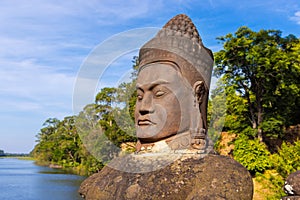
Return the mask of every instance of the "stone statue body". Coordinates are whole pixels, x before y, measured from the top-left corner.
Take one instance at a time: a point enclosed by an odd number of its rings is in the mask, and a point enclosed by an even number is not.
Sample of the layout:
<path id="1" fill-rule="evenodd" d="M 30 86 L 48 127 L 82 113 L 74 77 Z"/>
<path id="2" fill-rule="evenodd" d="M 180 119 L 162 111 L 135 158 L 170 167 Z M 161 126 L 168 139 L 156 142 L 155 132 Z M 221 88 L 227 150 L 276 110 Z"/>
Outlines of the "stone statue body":
<path id="1" fill-rule="evenodd" d="M 208 94 L 213 63 L 213 57 L 211 51 L 204 47 L 197 30 L 189 18 L 185 15 L 177 15 L 168 22 L 158 34 L 141 48 L 139 58 L 139 70 L 136 87 L 137 93 L 135 116 L 136 133 L 138 138 L 136 149 L 138 153 L 119 159 L 115 159 L 98 173 L 90 177 L 82 183 L 79 193 L 86 199 L 199 199 L 252 199 L 253 189 L 252 179 L 249 173 L 242 165 L 227 157 L 209 154 L 210 150 L 207 135 L 207 110 Z"/>

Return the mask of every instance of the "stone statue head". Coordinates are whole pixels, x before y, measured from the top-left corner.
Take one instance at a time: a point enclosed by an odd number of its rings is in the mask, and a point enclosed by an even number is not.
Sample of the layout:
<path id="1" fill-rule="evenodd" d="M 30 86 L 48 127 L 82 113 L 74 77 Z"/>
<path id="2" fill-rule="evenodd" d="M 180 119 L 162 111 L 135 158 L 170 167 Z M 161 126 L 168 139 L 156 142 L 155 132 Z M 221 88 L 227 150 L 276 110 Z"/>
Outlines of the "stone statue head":
<path id="1" fill-rule="evenodd" d="M 213 61 L 213 56 L 210 50 L 204 47 L 198 32 L 191 20 L 186 15 L 180 14 L 171 19 L 157 34 L 154 38 L 149 41 L 140 49 L 139 58 L 139 69 L 136 87 L 137 89 L 137 97 L 135 113 L 135 122 L 138 140 L 138 146 L 152 144 L 159 141 L 164 140 L 171 149 L 184 149 L 188 148 L 201 149 L 206 148 L 207 110 L 208 94 L 209 90 Z"/>

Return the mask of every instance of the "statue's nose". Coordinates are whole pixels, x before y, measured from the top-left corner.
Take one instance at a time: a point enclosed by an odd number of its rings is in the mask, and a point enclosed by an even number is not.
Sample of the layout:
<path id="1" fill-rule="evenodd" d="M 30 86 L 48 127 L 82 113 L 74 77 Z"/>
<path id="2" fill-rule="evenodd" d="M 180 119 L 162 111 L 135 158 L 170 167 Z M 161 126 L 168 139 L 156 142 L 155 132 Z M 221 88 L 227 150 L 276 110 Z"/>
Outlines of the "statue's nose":
<path id="1" fill-rule="evenodd" d="M 141 105 L 139 111 L 142 114 L 152 113 L 154 112 L 153 99 L 153 95 L 149 93 L 145 93 L 145 94 L 142 100 L 141 101 Z"/>

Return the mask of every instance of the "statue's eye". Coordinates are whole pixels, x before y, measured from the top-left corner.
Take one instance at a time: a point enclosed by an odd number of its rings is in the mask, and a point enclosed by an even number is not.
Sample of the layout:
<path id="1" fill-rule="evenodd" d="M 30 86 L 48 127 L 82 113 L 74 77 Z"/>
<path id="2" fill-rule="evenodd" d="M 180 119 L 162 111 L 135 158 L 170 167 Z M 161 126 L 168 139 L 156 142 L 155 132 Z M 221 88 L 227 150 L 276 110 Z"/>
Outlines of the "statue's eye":
<path id="1" fill-rule="evenodd" d="M 137 98 L 138 100 L 142 100 L 143 98 L 143 96 L 139 94 L 138 93 Z"/>
<path id="2" fill-rule="evenodd" d="M 143 99 L 144 93 L 142 90 L 138 89 L 137 92 L 137 96 L 136 96 L 138 101 L 141 101 Z"/>
<path id="3" fill-rule="evenodd" d="M 155 97 L 159 97 L 163 96 L 166 92 L 165 92 L 161 90 L 160 90 L 156 92 L 155 93 Z"/>

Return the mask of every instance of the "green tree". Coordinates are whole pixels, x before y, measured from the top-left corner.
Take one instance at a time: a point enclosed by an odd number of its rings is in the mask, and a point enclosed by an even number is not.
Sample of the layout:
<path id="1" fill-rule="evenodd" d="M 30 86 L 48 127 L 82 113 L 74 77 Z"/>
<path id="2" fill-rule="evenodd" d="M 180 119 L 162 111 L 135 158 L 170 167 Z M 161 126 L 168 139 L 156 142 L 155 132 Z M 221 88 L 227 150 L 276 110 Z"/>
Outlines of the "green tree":
<path id="1" fill-rule="evenodd" d="M 134 71 L 132 75 L 133 81 L 129 83 L 123 83 L 117 88 L 104 88 L 95 96 L 95 103 L 87 104 L 77 116 L 67 116 L 61 121 L 55 118 L 50 118 L 46 120 L 41 129 L 37 135 L 37 143 L 31 153 L 37 160 L 40 164 L 57 164 L 67 168 L 71 168 L 78 173 L 85 174 L 90 174 L 99 171 L 105 163 L 109 161 L 120 153 L 120 146 L 122 142 L 135 141 L 133 117 L 134 113 L 134 106 L 136 98 L 135 87 L 135 82 L 137 71 L 137 57 L 134 57 L 133 64 Z"/>
<path id="2" fill-rule="evenodd" d="M 95 102 L 97 106 L 97 110 L 101 127 L 107 137 L 111 142 L 117 146 L 121 146 L 121 143 L 128 142 L 136 141 L 135 133 L 134 120 L 134 113 L 136 98 L 136 91 L 135 86 L 137 73 L 138 61 L 138 57 L 134 57 L 132 62 L 133 64 L 133 72 L 131 76 L 132 81 L 128 83 L 122 83 L 116 88 L 102 88 L 100 92 L 96 96 Z"/>
<path id="3" fill-rule="evenodd" d="M 241 113 L 243 118 L 248 120 L 252 128 L 256 130 L 258 139 L 263 142 L 264 131 L 262 124 L 267 122 L 269 119 L 283 121 L 283 124 L 288 125 L 287 121 L 282 120 L 288 115 L 296 118 L 292 113 L 296 105 L 299 105 L 299 92 L 296 94 L 299 88 L 299 74 L 300 76 L 299 63 L 299 39 L 292 35 L 285 37 L 281 37 L 281 32 L 277 30 L 262 30 L 255 32 L 247 27 L 241 27 L 233 34 L 229 34 L 218 38 L 223 44 L 223 49 L 215 54 L 215 60 L 216 66 L 215 75 L 218 77 L 222 76 L 225 82 L 226 87 L 230 87 L 233 92 L 231 96 L 235 96 L 237 101 L 246 105 L 247 111 L 246 113 L 240 109 Z M 295 102 L 291 104 L 290 101 Z"/>
<path id="4" fill-rule="evenodd" d="M 128 111 L 129 106 L 128 105 L 128 101 L 130 98 L 130 84 L 124 84 L 121 84 L 119 88 L 103 88 L 97 95 L 96 101 L 99 120 L 100 125 L 106 136 L 114 145 L 120 146 L 121 143 L 135 140 L 133 136 L 134 127 Z"/>
<path id="5" fill-rule="evenodd" d="M 38 163 L 47 165 L 52 164 L 57 164 L 65 168 L 71 169 L 74 172 L 81 174 L 90 174 L 99 171 L 103 167 L 103 163 L 100 161 L 95 159 L 86 148 L 81 139 L 78 133 L 78 127 L 76 123 L 78 116 L 67 116 L 61 121 L 55 118 L 50 118 L 46 120 L 37 136 L 38 140 L 36 141 L 38 142 L 31 153 L 32 156 L 35 157 Z"/>
<path id="6" fill-rule="evenodd" d="M 56 130 L 57 127 L 60 122 L 57 118 L 49 118 L 43 123 L 43 127 L 37 135 L 37 139 L 36 142 L 42 142 L 52 135 Z"/>
<path id="7" fill-rule="evenodd" d="M 32 155 L 37 158 L 37 160 L 44 162 L 50 162 L 54 159 L 54 155 L 53 153 L 56 147 L 57 142 L 55 141 L 56 137 L 55 134 L 59 125 L 60 121 L 56 118 L 48 118 L 43 124 L 43 126 L 39 132 L 36 136 L 37 138 L 36 142 L 38 142 L 36 146 L 34 148 L 32 152 Z"/>

